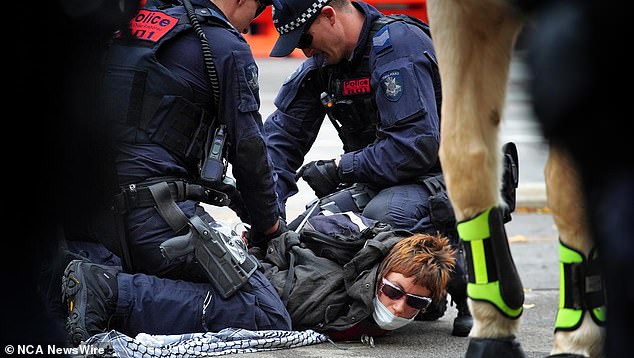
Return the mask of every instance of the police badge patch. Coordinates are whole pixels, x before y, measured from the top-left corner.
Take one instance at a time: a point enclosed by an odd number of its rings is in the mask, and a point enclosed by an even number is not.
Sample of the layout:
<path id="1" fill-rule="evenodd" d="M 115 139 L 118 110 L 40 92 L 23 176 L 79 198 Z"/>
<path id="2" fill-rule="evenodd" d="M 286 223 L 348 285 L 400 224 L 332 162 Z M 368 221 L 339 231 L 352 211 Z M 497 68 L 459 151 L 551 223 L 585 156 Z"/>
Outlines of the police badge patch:
<path id="1" fill-rule="evenodd" d="M 385 72 L 380 78 L 380 82 L 383 93 L 386 98 L 390 101 L 397 101 L 400 99 L 403 92 L 403 83 L 399 70 L 391 70 Z"/>
<path id="2" fill-rule="evenodd" d="M 255 63 L 251 63 L 245 67 L 245 72 L 247 83 L 249 87 L 252 91 L 257 91 L 259 88 L 259 81 L 258 68 L 256 64 Z"/>

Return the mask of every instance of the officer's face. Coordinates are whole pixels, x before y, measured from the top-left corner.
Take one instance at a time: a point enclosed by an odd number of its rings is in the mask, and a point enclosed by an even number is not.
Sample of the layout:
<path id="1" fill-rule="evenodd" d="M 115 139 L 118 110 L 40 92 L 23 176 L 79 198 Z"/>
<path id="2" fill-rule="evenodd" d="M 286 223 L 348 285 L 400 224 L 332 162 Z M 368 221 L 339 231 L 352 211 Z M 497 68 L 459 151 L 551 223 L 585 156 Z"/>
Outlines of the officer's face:
<path id="1" fill-rule="evenodd" d="M 345 58 L 345 44 L 339 24 L 332 21 L 330 17 L 324 16 L 323 11 L 319 16 L 304 33 L 297 46 L 302 50 L 306 57 L 311 57 L 316 54 L 321 53 L 325 58 L 327 64 L 334 64 L 338 63 Z"/>

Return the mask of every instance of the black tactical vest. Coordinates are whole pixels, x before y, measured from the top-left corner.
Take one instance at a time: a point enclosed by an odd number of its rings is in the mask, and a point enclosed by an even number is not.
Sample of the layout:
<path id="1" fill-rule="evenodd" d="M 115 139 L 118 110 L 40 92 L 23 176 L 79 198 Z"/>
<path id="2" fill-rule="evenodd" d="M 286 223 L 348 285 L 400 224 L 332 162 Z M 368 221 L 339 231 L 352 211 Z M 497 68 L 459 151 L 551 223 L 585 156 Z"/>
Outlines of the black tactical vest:
<path id="1" fill-rule="evenodd" d="M 344 152 L 352 152 L 363 148 L 374 142 L 376 138 L 376 126 L 378 122 L 378 113 L 370 83 L 369 55 L 371 48 L 370 44 L 375 31 L 369 34 L 368 39 L 363 48 L 363 57 L 355 66 L 346 61 L 340 64 L 326 66 L 320 70 L 321 79 L 326 85 L 326 92 L 322 93 L 321 98 L 329 118 L 336 129 L 343 144 Z"/>
<path id="2" fill-rule="evenodd" d="M 378 110 L 374 98 L 375 94 L 371 87 L 370 82 L 371 71 L 369 67 L 369 59 L 374 35 L 384 26 L 395 21 L 403 21 L 421 28 L 426 34 L 430 35 L 429 26 L 418 19 L 404 15 L 389 15 L 380 17 L 373 23 L 367 38 L 366 42 L 360 50 L 364 52 L 362 58 L 354 64 L 344 61 L 339 64 L 326 66 L 320 70 L 321 81 L 326 84 L 327 91 L 321 94 L 321 99 L 329 118 L 336 129 L 344 147 L 344 153 L 359 150 L 373 143 L 377 137 Z M 437 67 L 433 74 L 434 87 L 438 109 L 441 103 L 440 80 Z M 431 62 L 435 64 L 435 60 L 427 54 Z"/>
<path id="3" fill-rule="evenodd" d="M 193 92 L 190 86 L 159 63 L 155 55 L 163 44 L 179 34 L 192 28 L 184 8 L 179 6 L 163 10 L 149 9 L 140 9 L 131 22 L 131 34 L 121 36 L 113 40 L 105 60 L 102 103 L 103 108 L 101 112 L 109 122 L 114 124 L 116 140 L 120 143 L 140 144 L 153 143 L 161 145 L 184 164 L 190 166 L 197 165 L 201 158 L 210 128 L 214 124 L 215 114 L 210 113 L 203 108 L 209 104 L 195 103 Z M 228 27 L 209 10 L 196 8 L 201 22 Z"/>

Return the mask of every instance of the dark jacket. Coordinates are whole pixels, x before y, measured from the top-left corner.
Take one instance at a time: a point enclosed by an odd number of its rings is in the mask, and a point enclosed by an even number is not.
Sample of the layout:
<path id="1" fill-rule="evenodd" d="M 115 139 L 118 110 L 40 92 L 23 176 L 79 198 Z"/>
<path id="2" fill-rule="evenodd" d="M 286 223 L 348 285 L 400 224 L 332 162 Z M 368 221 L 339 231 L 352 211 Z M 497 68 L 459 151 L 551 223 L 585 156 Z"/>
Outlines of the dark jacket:
<path id="1" fill-rule="evenodd" d="M 373 300 L 375 296 L 378 266 L 394 244 L 410 234 L 408 231 L 383 231 L 367 241 L 366 245 L 346 264 L 342 266 L 331 260 L 321 257 L 301 243 L 300 235 L 294 232 L 289 232 L 272 240 L 269 244 L 263 262 L 265 273 L 282 298 L 292 319 L 294 330 L 311 329 L 324 332 L 330 330 L 343 331 L 370 317 L 373 311 Z"/>

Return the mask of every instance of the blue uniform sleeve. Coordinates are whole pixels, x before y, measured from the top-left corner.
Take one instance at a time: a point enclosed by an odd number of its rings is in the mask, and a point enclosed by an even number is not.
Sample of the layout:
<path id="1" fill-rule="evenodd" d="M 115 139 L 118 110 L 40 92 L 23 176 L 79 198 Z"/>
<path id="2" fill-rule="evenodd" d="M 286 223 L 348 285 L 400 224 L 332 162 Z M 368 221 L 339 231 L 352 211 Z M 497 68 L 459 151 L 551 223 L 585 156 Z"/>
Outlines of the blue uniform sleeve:
<path id="1" fill-rule="evenodd" d="M 377 141 L 361 150 L 344 154 L 339 164 L 344 182 L 366 182 L 381 187 L 386 187 L 416 179 L 438 168 L 439 126 L 432 72 L 436 69 L 424 52 L 434 53 L 431 41 L 419 28 L 397 22 L 384 27 L 376 33 L 373 39 L 373 47 L 370 57 L 371 83 L 379 113 L 379 122 L 377 128 Z"/>
<path id="2" fill-rule="evenodd" d="M 298 192 L 295 177 L 296 172 L 303 163 L 305 156 L 312 146 L 317 136 L 325 115 L 325 111 L 319 99 L 316 80 L 318 67 L 313 59 L 308 59 L 292 74 L 287 78 L 275 100 L 276 111 L 269 116 L 264 125 L 267 138 L 267 146 L 275 168 L 276 178 L 276 189 L 280 206 L 284 211 L 286 200 L 291 196 Z"/>
<path id="3" fill-rule="evenodd" d="M 260 104 L 259 94 L 258 67 L 247 44 L 230 31 L 216 31 L 212 34 L 206 34 L 215 40 L 210 43 L 214 57 L 214 61 L 220 80 L 220 115 L 227 126 L 228 134 L 228 159 L 232 166 L 232 172 L 249 214 L 254 232 L 263 232 L 275 224 L 279 216 L 279 212 L 273 175 L 273 167 L 265 143 L 262 120 L 259 110 Z"/>

